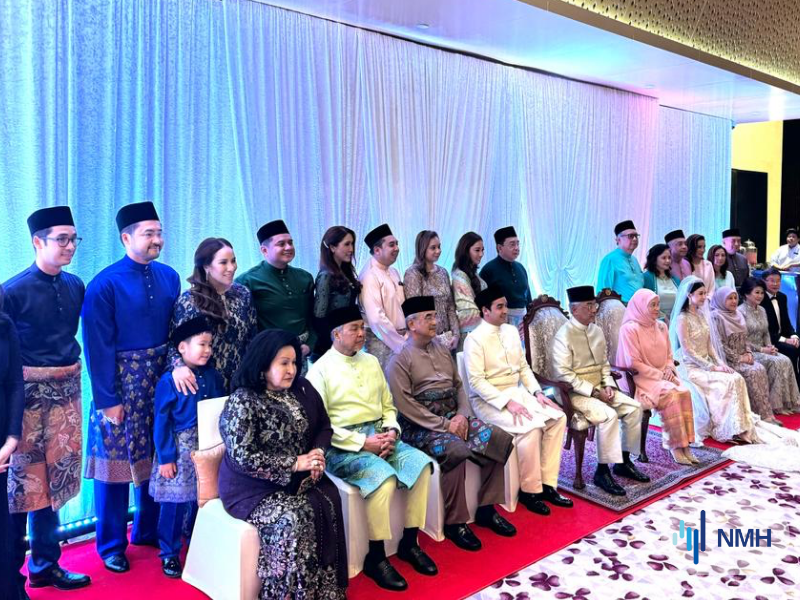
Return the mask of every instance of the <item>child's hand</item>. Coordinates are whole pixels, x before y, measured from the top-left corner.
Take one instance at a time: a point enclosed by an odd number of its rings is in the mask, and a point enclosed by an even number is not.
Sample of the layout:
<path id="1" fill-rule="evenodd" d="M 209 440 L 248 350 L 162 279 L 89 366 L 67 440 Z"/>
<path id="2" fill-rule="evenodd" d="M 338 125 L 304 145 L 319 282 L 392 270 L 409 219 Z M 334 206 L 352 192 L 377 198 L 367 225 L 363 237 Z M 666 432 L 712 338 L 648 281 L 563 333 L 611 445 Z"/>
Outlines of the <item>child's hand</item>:
<path id="1" fill-rule="evenodd" d="M 177 467 L 175 462 L 164 464 L 159 466 L 159 472 L 161 476 L 167 479 L 171 479 L 175 478 L 177 471 Z"/>

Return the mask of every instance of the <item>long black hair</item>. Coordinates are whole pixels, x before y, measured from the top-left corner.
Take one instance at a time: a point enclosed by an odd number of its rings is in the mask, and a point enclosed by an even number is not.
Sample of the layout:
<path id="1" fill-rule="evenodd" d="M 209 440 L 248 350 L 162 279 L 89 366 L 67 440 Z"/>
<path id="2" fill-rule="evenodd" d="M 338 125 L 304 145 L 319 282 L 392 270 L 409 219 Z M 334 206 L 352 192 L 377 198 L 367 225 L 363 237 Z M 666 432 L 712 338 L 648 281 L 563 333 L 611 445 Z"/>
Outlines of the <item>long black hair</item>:
<path id="1" fill-rule="evenodd" d="M 645 270 L 651 273 L 656 277 L 659 277 L 658 272 L 657 261 L 659 256 L 669 249 L 668 245 L 659 243 L 650 248 L 647 254 L 645 268 Z M 665 269 L 665 275 L 667 278 L 671 278 L 671 269 Z"/>
<path id="2" fill-rule="evenodd" d="M 705 237 L 700 234 L 691 234 L 687 239 L 687 257 L 693 273 L 695 271 L 695 267 L 694 262 L 698 246 L 700 241 L 705 241 Z"/>
<path id="3" fill-rule="evenodd" d="M 715 255 L 720 249 L 726 252 L 727 257 L 727 252 L 723 246 L 718 244 L 711 246 L 707 253 L 707 259 L 714 267 L 715 260 Z M 727 263 L 727 259 L 719 268 L 720 277 L 725 278 L 728 270 Z M 716 273 L 716 267 L 715 268 Z"/>
<path id="4" fill-rule="evenodd" d="M 332 273 L 334 283 L 338 284 L 340 289 L 345 289 L 349 286 L 353 287 L 357 295 L 360 292 L 361 284 L 358 279 L 354 263 L 352 262 L 343 262 L 340 267 L 334 259 L 332 247 L 338 246 L 344 239 L 347 235 L 351 235 L 353 239 L 354 251 L 355 249 L 356 235 L 353 230 L 344 226 L 332 226 L 325 233 L 320 244 L 320 254 L 319 269 Z"/>
<path id="5" fill-rule="evenodd" d="M 480 293 L 481 289 L 477 266 L 473 262 L 470 256 L 470 248 L 479 241 L 483 241 L 481 236 L 471 231 L 466 233 L 459 239 L 455 252 L 453 269 L 459 269 L 465 273 L 468 277 L 475 296 Z"/>
<path id="6" fill-rule="evenodd" d="M 280 350 L 288 345 L 295 349 L 297 363 L 301 361 L 302 357 L 300 341 L 296 335 L 287 331 L 278 329 L 268 329 L 257 334 L 249 344 L 239 367 L 232 378 L 232 389 L 245 388 L 260 392 L 266 390 L 266 382 L 262 374 L 267 371 Z M 293 381 L 290 389 L 295 389 L 298 383 L 299 367 L 298 372 Z"/>

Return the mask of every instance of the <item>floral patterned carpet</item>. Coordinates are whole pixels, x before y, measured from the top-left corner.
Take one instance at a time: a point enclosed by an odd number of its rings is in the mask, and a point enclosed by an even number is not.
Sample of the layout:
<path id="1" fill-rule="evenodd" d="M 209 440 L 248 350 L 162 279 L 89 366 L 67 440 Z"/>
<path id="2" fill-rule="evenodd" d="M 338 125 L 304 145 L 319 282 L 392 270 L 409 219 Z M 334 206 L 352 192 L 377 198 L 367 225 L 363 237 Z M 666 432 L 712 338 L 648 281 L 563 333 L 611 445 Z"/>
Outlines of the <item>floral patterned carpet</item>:
<path id="1" fill-rule="evenodd" d="M 622 478 L 616 477 L 616 481 L 624 487 L 627 492 L 625 496 L 614 496 L 595 486 L 592 481 L 597 465 L 596 443 L 587 440 L 582 473 L 585 483 L 584 489 L 575 489 L 573 485 L 576 469 L 574 457 L 574 449 L 563 451 L 558 483 L 560 489 L 618 512 L 622 512 L 659 494 L 681 482 L 695 477 L 705 471 L 713 469 L 726 461 L 718 448 L 707 446 L 691 449 L 701 464 L 697 466 L 687 466 L 676 464 L 667 449 L 662 448 L 662 433 L 658 430 L 651 430 L 646 441 L 646 450 L 650 460 L 646 463 L 636 462 L 637 467 L 652 479 L 649 483 L 641 483 Z"/>
<path id="2" fill-rule="evenodd" d="M 516 573 L 511 574 L 472 597 L 476 600 L 525 600 L 529 599 L 588 600 L 660 600 L 678 598 L 703 598 L 772 600 L 800 598 L 800 475 L 787 473 L 735 463 L 642 509 Z M 700 553 L 699 564 L 695 565 L 684 540 L 673 546 L 673 532 L 679 532 L 679 521 L 684 519 L 686 527 L 699 525 L 701 509 L 706 515 L 706 549 Z M 717 531 L 722 528 L 758 529 L 763 537 L 770 529 L 771 547 L 762 539 L 760 547 L 718 547 Z"/>

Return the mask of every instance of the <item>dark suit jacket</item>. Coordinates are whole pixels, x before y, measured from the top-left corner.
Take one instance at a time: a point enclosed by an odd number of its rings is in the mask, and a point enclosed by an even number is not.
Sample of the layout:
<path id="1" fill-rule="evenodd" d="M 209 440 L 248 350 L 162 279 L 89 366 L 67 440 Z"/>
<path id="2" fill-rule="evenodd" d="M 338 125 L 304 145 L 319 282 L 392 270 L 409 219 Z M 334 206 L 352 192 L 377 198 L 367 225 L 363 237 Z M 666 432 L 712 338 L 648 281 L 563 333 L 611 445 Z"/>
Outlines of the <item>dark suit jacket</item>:
<path id="1" fill-rule="evenodd" d="M 761 305 L 766 311 L 769 324 L 769 331 L 772 344 L 776 345 L 780 337 L 788 338 L 797 333 L 792 326 L 788 311 L 787 298 L 785 294 L 779 291 L 776 295 L 779 307 L 780 315 L 776 315 L 774 309 L 772 302 L 766 293 Z"/>

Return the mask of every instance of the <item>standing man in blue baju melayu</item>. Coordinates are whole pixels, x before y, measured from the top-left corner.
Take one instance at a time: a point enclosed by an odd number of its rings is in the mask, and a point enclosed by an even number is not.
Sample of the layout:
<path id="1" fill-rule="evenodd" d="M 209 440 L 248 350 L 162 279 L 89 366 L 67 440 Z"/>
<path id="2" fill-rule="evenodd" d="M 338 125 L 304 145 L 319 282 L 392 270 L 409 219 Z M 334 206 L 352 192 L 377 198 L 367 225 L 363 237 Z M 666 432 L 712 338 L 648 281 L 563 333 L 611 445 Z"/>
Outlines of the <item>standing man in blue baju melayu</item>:
<path id="1" fill-rule="evenodd" d="M 148 492 L 153 452 L 154 391 L 166 364 L 170 316 L 180 292 L 180 280 L 175 270 L 157 261 L 164 244 L 161 222 L 151 201 L 125 205 L 117 214 L 116 221 L 126 253 L 125 257 L 100 272 L 87 287 L 83 311 L 84 352 L 91 382 L 93 400 L 90 408 L 85 477 L 94 480 L 95 502 L 97 521 L 97 549 L 107 569 L 121 574 L 131 568 L 126 557 L 129 484 L 134 483 L 136 507 L 131 538 L 133 544 L 158 546 L 157 529 L 158 507 Z"/>

